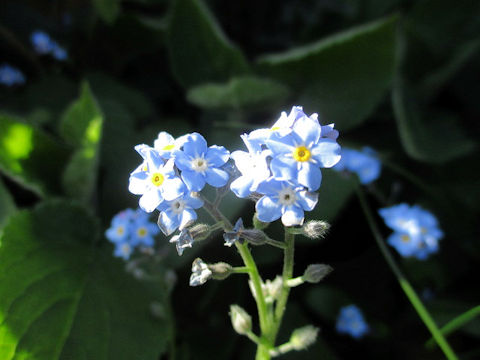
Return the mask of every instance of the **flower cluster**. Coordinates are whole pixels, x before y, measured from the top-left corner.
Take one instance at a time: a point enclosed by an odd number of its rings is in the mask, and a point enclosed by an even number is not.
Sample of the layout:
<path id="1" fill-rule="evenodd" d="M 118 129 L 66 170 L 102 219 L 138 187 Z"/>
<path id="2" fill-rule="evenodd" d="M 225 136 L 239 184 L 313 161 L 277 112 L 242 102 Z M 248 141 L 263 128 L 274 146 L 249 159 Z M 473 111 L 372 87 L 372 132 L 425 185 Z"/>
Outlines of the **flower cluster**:
<path id="1" fill-rule="evenodd" d="M 130 209 L 126 209 L 113 217 L 110 228 L 107 229 L 105 235 L 109 241 L 113 243 L 115 247 L 114 254 L 117 257 L 121 257 L 126 260 L 128 260 L 136 247 L 151 248 L 154 244 L 154 236 L 158 234 L 159 232 L 157 225 L 149 221 L 149 215 L 140 209 L 134 210 Z"/>
<path id="2" fill-rule="evenodd" d="M 182 231 L 197 219 L 196 210 L 203 206 L 203 202 L 198 193 L 207 184 L 218 188 L 226 185 L 229 179 L 229 173 L 223 169 L 229 158 L 229 151 L 223 147 L 214 145 L 209 147 L 203 136 L 197 133 L 188 134 L 175 139 L 169 134 L 161 131 L 153 147 L 144 144 L 134 147 L 143 159 L 142 163 L 131 173 L 129 183 L 129 191 L 137 195 L 142 195 L 139 201 L 140 207 L 147 212 L 151 212 L 158 208 L 160 212 L 158 224 L 163 233 L 168 236 L 178 229 Z"/>
<path id="3" fill-rule="evenodd" d="M 391 228 L 394 232 L 389 237 L 387 241 L 392 246 L 404 257 L 414 257 L 420 260 L 425 260 L 429 255 L 438 251 L 438 241 L 443 237 L 443 233 L 439 228 L 437 219 L 433 214 L 417 205 L 411 206 L 402 202 L 401 204 L 386 208 L 380 209 L 379 213 L 383 218 L 387 226 Z"/>
<path id="4" fill-rule="evenodd" d="M 67 59 L 68 55 L 65 49 L 59 45 L 56 41 L 52 40 L 50 36 L 46 33 L 40 30 L 37 30 L 31 33 L 30 40 L 34 49 L 38 54 L 42 55 L 46 55 L 51 54 L 56 60 L 63 61 Z"/>
<path id="5" fill-rule="evenodd" d="M 0 84 L 2 84 L 9 87 L 16 85 L 21 85 L 25 83 L 25 77 L 22 72 L 18 69 L 7 64 L 2 64 L 0 67 Z"/>
<path id="6" fill-rule="evenodd" d="M 365 185 L 375 181 L 380 176 L 381 168 L 381 163 L 374 150 L 368 147 L 363 147 L 361 151 L 346 148 L 342 148 L 341 154 L 342 159 L 332 168 L 337 171 L 348 171 L 354 173 L 358 176 L 361 183 Z"/>
<path id="7" fill-rule="evenodd" d="M 361 311 L 357 306 L 352 304 L 341 308 L 339 314 L 337 318 L 336 327 L 337 332 L 343 334 L 347 334 L 357 339 L 362 337 L 370 331 L 369 326 L 366 322 Z"/>
<path id="8" fill-rule="evenodd" d="M 284 111 L 271 128 L 259 129 L 241 136 L 249 152 L 241 151 L 234 151 L 231 156 L 241 175 L 231 183 L 231 190 L 239 197 L 244 198 L 256 193 L 261 196 L 256 205 L 257 218 L 263 222 L 271 222 L 280 218 L 285 226 L 301 225 L 304 220 L 304 211 L 311 211 L 317 203 L 318 195 L 315 191 L 319 189 L 322 177 L 320 168 L 329 168 L 335 165 L 340 159 L 340 146 L 336 141 L 338 134 L 333 124 L 323 126 L 319 123 L 317 114 L 306 116 L 301 106 L 294 106 L 288 116 Z"/>

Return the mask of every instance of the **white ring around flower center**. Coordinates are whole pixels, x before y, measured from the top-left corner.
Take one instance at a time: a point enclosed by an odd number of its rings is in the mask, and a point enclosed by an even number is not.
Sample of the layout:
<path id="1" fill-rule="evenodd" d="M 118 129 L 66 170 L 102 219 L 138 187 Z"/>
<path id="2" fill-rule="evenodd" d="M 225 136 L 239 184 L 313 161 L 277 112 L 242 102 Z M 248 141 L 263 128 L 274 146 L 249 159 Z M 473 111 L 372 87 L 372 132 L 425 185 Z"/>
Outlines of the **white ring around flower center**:
<path id="1" fill-rule="evenodd" d="M 296 195 L 295 191 L 291 188 L 290 187 L 286 187 L 279 191 L 278 195 L 280 204 L 281 204 L 286 206 L 294 204 L 296 201 Z"/>
<path id="2" fill-rule="evenodd" d="M 208 165 L 207 160 L 201 157 L 197 157 L 199 158 L 196 158 L 191 161 L 192 169 L 197 172 L 203 172 L 207 169 Z"/>
<path id="3" fill-rule="evenodd" d="M 182 200 L 174 200 L 170 206 L 173 213 L 179 215 L 177 214 L 181 214 L 184 211 L 185 207 L 185 202 Z"/>

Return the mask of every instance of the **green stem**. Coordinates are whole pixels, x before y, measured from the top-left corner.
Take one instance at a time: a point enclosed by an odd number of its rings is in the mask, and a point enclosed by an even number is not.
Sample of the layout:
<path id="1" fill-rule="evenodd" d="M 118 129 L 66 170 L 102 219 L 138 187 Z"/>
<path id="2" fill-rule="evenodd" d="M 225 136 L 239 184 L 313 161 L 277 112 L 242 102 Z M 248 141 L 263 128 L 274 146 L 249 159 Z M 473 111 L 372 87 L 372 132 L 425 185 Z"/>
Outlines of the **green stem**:
<path id="1" fill-rule="evenodd" d="M 424 323 L 443 352 L 447 359 L 452 360 L 457 360 L 458 358 L 436 325 L 433 319 L 410 284 L 397 265 L 392 255 L 387 247 L 375 222 L 374 217 L 369 207 L 365 196 L 358 182 L 356 185 L 356 191 L 362 208 L 373 235 L 381 252 L 397 279 L 402 289 Z"/>
<path id="2" fill-rule="evenodd" d="M 295 235 L 291 233 L 285 227 L 285 238 L 284 261 L 282 274 L 283 284 L 282 291 L 277 302 L 275 310 L 275 323 L 274 328 L 271 334 L 271 339 L 273 345 L 276 337 L 280 328 L 282 320 L 286 307 L 290 290 L 290 288 L 287 283 L 293 276 L 294 253 Z"/>
<path id="3" fill-rule="evenodd" d="M 451 333 L 464 325 L 475 318 L 476 316 L 480 315 L 480 304 L 462 314 L 458 316 L 449 322 L 440 329 L 441 333 L 445 336 L 447 336 Z M 433 348 L 436 344 L 433 338 L 430 338 L 425 345 L 428 348 Z"/>

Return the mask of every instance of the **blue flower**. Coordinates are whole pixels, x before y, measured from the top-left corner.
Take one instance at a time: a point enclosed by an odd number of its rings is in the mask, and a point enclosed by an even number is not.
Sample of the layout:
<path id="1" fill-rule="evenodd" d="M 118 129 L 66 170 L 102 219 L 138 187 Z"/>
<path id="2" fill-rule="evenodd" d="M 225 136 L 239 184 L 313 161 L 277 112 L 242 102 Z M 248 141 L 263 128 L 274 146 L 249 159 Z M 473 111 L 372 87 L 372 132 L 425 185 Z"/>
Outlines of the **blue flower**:
<path id="1" fill-rule="evenodd" d="M 305 116 L 297 119 L 293 125 L 291 132 L 283 137 L 277 134 L 273 134 L 266 142 L 267 147 L 272 151 L 272 160 L 270 165 L 274 179 L 296 181 L 301 185 L 305 186 L 311 191 L 317 190 L 320 186 L 322 176 L 321 175 L 320 167 L 324 167 L 328 168 L 334 166 L 340 159 L 340 147 L 336 141 L 329 138 L 325 138 L 321 137 L 321 127 L 317 120 Z"/>
<path id="2" fill-rule="evenodd" d="M 10 87 L 16 85 L 20 85 L 25 83 L 25 78 L 22 72 L 18 69 L 7 64 L 2 64 L 0 67 L 0 83 L 2 84 Z"/>
<path id="3" fill-rule="evenodd" d="M 149 215 L 142 210 L 138 208 L 132 219 L 131 228 L 131 238 L 130 243 L 135 246 L 139 246 L 152 247 L 154 244 L 154 236 L 158 234 L 160 231 L 157 225 L 149 221 Z"/>
<path id="4" fill-rule="evenodd" d="M 220 168 L 229 160 L 229 152 L 224 147 L 214 145 L 207 148 L 207 143 L 203 136 L 197 133 L 191 133 L 187 138 L 183 145 L 183 150 L 178 150 L 174 152 L 175 164 L 181 171 L 181 177 L 184 182 L 190 191 L 198 191 L 202 190 L 206 183 L 216 187 L 221 187 L 227 184 L 229 177 L 228 173 Z"/>
<path id="5" fill-rule="evenodd" d="M 55 42 L 53 42 L 48 34 L 42 31 L 38 30 L 36 30 L 31 34 L 30 39 L 35 51 L 39 54 L 45 55 L 50 53 L 53 51 Z"/>
<path id="6" fill-rule="evenodd" d="M 361 183 L 364 184 L 368 184 L 376 180 L 380 176 L 381 168 L 381 163 L 372 148 L 365 147 L 360 151 L 350 149 L 342 148 L 341 155 L 341 160 L 332 169 L 339 171 L 346 170 L 357 174 Z"/>
<path id="7" fill-rule="evenodd" d="M 425 260 L 429 255 L 438 251 L 438 242 L 444 235 L 440 229 L 436 217 L 429 212 L 417 205 L 413 206 L 403 203 L 387 208 L 380 209 L 379 213 L 383 218 L 387 226 L 395 231 L 389 237 L 387 241 L 392 246 L 404 257 L 414 257 L 420 260 Z"/>
<path id="8" fill-rule="evenodd" d="M 52 52 L 51 50 L 52 55 L 56 60 L 63 61 L 67 59 L 68 57 L 67 51 L 62 47 L 60 46 L 55 42 L 53 44 Z"/>
<path id="9" fill-rule="evenodd" d="M 169 242 L 174 244 L 175 242 L 178 255 L 181 256 L 186 248 L 191 248 L 194 241 L 194 239 L 191 233 L 188 229 L 189 228 L 184 228 L 186 229 L 181 230 L 180 234 L 172 236 L 172 237 Z"/>
<path id="10" fill-rule="evenodd" d="M 135 148 L 145 160 L 131 175 L 129 181 L 129 191 L 136 195 L 142 195 L 139 201 L 140 207 L 147 212 L 151 212 L 157 208 L 164 200 L 170 201 L 175 199 L 182 195 L 184 191 L 184 186 L 181 180 L 175 175 L 173 159 L 165 163 L 158 153 L 152 148 L 140 145 Z"/>
<path id="11" fill-rule="evenodd" d="M 114 243 L 115 248 L 114 251 L 114 256 L 123 258 L 124 260 L 128 260 L 133 252 L 134 248 L 128 241 L 121 241 L 123 242 L 118 242 Z"/>
<path id="12" fill-rule="evenodd" d="M 340 312 L 337 318 L 336 327 L 337 332 L 343 334 L 347 334 L 357 339 L 362 337 L 370 331 L 369 326 L 364 319 L 363 315 L 361 311 L 357 306 L 352 304 L 353 305 L 346 306 L 340 309 Z"/>
<path id="13" fill-rule="evenodd" d="M 174 200 L 161 203 L 158 209 L 161 212 L 158 220 L 158 225 L 164 234 L 168 236 L 174 232 L 178 228 L 181 230 L 188 226 L 197 219 L 197 215 L 194 209 L 198 209 L 203 206 L 203 202 L 200 198 L 189 193 L 184 189 L 185 194 Z"/>
<path id="14" fill-rule="evenodd" d="M 225 232 L 223 235 L 225 241 L 224 245 L 230 247 L 236 242 L 240 240 L 240 237 L 241 233 L 244 229 L 243 221 L 240 217 L 235 224 L 233 230 L 231 231 Z"/>
<path id="15" fill-rule="evenodd" d="M 318 194 L 306 191 L 304 187 L 290 182 L 276 180 L 272 178 L 258 185 L 257 192 L 264 195 L 260 198 L 256 204 L 256 210 L 258 219 L 263 222 L 271 222 L 280 218 L 285 226 L 303 225 L 305 210 L 310 211 L 314 208 L 318 200 Z"/>
<path id="16" fill-rule="evenodd" d="M 173 136 L 166 132 L 160 132 L 157 138 L 154 142 L 154 147 L 160 155 L 163 158 L 167 160 L 170 159 L 175 151 L 180 150 L 184 143 L 187 139 L 187 135 L 182 136 L 177 139 L 173 138 Z"/>
<path id="17" fill-rule="evenodd" d="M 130 236 L 130 225 L 134 212 L 132 209 L 127 209 L 122 211 L 113 217 L 111 223 L 111 227 L 105 231 L 105 235 L 109 241 L 114 243 L 118 242 L 122 242 Z"/>
<path id="18" fill-rule="evenodd" d="M 241 136 L 249 151 L 248 153 L 243 151 L 235 151 L 231 154 L 231 158 L 235 161 L 235 165 L 242 175 L 234 180 L 230 185 L 230 189 L 240 198 L 245 198 L 255 191 L 260 183 L 268 179 L 271 175 L 267 161 L 270 152 L 262 149 L 258 144 L 252 143 L 246 135 Z"/>

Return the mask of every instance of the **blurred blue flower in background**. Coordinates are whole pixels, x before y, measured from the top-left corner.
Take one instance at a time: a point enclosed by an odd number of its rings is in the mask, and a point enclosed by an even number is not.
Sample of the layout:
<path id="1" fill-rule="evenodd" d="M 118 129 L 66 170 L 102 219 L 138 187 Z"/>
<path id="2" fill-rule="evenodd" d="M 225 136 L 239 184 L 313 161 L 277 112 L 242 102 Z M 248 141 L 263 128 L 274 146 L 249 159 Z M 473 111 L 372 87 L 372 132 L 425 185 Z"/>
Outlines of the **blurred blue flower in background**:
<path id="1" fill-rule="evenodd" d="M 2 84 L 10 87 L 16 85 L 20 85 L 25 83 L 25 78 L 22 72 L 18 69 L 9 65 L 10 64 L 2 64 L 0 67 L 0 83 Z"/>
<path id="2" fill-rule="evenodd" d="M 366 322 L 361 311 L 357 306 L 352 304 L 341 308 L 336 323 L 336 328 L 337 332 L 343 334 L 347 334 L 357 339 L 362 337 L 367 334 L 370 330 L 369 326 Z"/>
<path id="3" fill-rule="evenodd" d="M 391 207 L 380 209 L 379 213 L 385 221 L 386 225 L 395 231 L 389 237 L 387 241 L 392 246 L 404 257 L 414 257 L 420 260 L 425 260 L 433 253 L 438 252 L 438 242 L 444 235 L 440 229 L 436 218 L 433 214 L 417 205 L 411 206 L 403 203 Z"/>
<path id="4" fill-rule="evenodd" d="M 360 151 L 343 147 L 341 151 L 341 160 L 332 168 L 337 171 L 348 171 L 354 173 L 358 176 L 361 183 L 365 185 L 375 181 L 380 176 L 381 170 L 381 163 L 374 150 L 368 147 L 363 147 Z"/>
<path id="5" fill-rule="evenodd" d="M 151 247 L 154 245 L 154 238 L 152 238 L 160 232 L 157 225 L 149 221 L 149 215 L 140 209 L 135 210 L 127 209 L 122 211 L 113 217 L 110 228 L 106 230 L 105 235 L 108 240 L 113 243 L 115 247 L 114 252 L 115 256 L 128 260 L 135 249 L 140 246 Z"/>
<path id="6" fill-rule="evenodd" d="M 69 57 L 65 49 L 59 45 L 56 41 L 52 40 L 50 36 L 46 32 L 39 30 L 35 30 L 30 37 L 31 42 L 35 51 L 36 52 L 41 55 L 46 55 L 50 54 L 56 59 L 60 61 L 64 61 Z"/>

